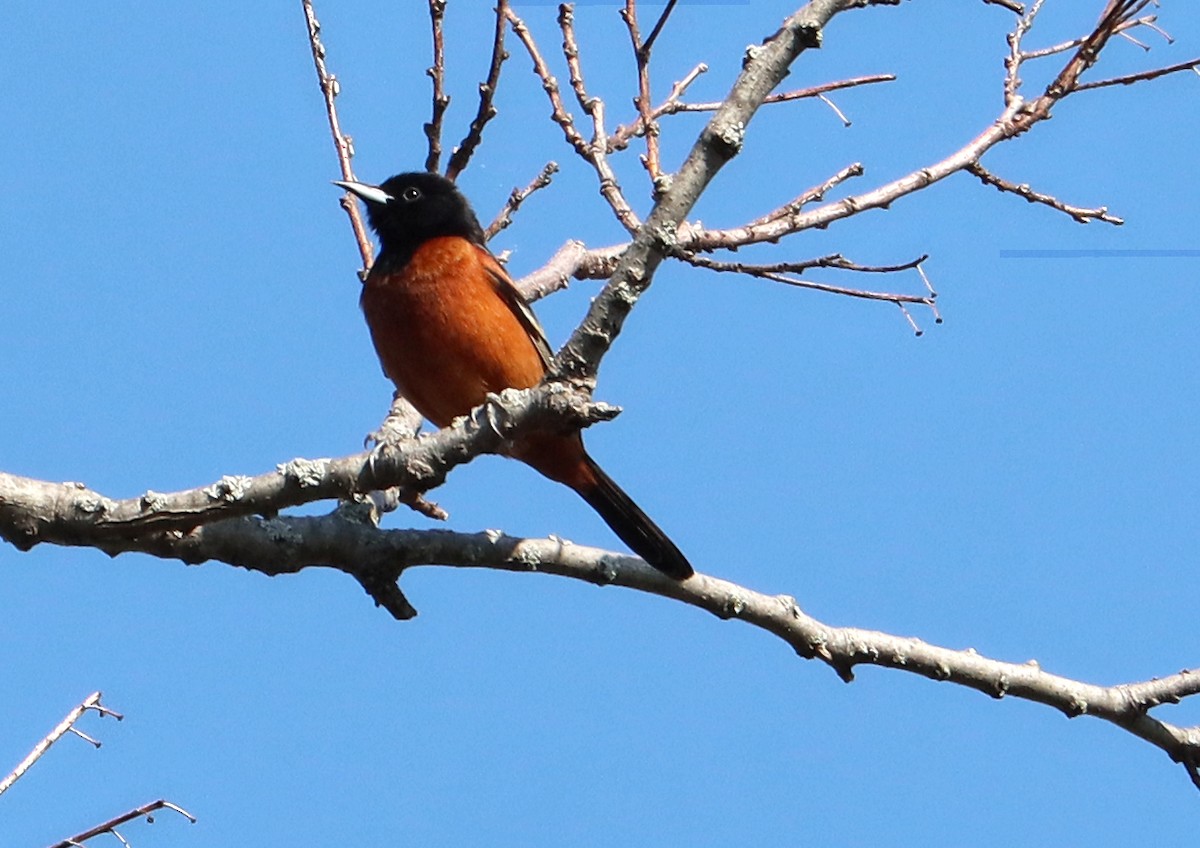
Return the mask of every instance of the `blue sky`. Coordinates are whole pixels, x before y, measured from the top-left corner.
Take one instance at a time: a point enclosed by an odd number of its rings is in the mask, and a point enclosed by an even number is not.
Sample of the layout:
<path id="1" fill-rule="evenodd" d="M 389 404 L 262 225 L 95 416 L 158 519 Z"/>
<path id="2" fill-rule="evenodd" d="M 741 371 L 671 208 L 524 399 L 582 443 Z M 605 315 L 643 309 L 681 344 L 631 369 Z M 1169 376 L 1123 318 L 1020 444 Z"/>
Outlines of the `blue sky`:
<path id="1" fill-rule="evenodd" d="M 425 568 L 404 577 L 420 618 L 392 622 L 344 575 L 315 571 L 275 580 L 229 568 L 43 547 L 27 554 L 0 547 L 0 758 L 15 763 L 73 705 L 97 688 L 126 721 L 84 720 L 103 750 L 66 738 L 0 802 L 0 845 L 44 845 L 161 795 L 201 817 L 194 827 L 168 816 L 124 830 L 138 847 L 238 844 L 716 845 L 790 838 L 813 844 L 1192 844 L 1198 793 L 1163 754 L 1109 726 L 888 671 L 862 668 L 851 686 L 764 634 L 665 600 L 548 577 Z M 820 620 L 910 635 L 1102 684 L 1140 680 L 1196 665 L 1193 582 L 1197 550 L 1200 278 L 1196 257 L 1004 258 L 1009 250 L 1196 250 L 1198 79 L 1190 74 L 1070 98 L 1049 122 L 984 158 L 996 173 L 1083 206 L 1108 205 L 1125 226 L 1086 225 L 958 176 L 893 207 L 742 255 L 794 260 L 836 251 L 864 264 L 894 264 L 927 252 L 945 324 L 913 312 L 927 333 L 916 339 L 896 308 L 665 265 L 604 365 L 598 395 L 626 412 L 586 435 L 592 453 L 671 534 L 700 570 L 796 599 Z M 329 180 L 338 176 L 297 3 L 161 5 L 117 2 L 95 12 L 34 6 L 6 10 L 0 210 L 5 302 L 0 312 L 6 400 L 0 412 L 0 469 L 46 480 L 77 480 L 114 497 L 203 485 L 223 474 L 261 473 L 290 458 L 350 454 L 384 415 L 390 396 L 357 307 L 356 250 Z M 754 119 L 745 152 L 722 173 L 695 213 L 709 225 L 733 225 L 759 215 L 856 160 L 867 167 L 857 191 L 945 157 L 998 115 L 1009 12 L 981 3 L 915 3 L 843 14 L 794 68 L 787 87 L 890 71 L 898 81 L 836 95 L 850 129 L 816 101 L 774 106 Z M 621 240 L 586 168 L 565 145 L 515 39 L 491 127 L 461 183 L 485 221 L 550 158 L 563 170 L 496 241 L 517 274 L 536 268 L 569 237 L 597 246 Z M 359 177 L 374 181 L 423 163 L 429 53 L 424 5 L 345 2 L 317 6 Z M 518 464 L 487 457 L 457 471 L 436 495 L 456 529 L 548 534 L 611 548 L 618 543 L 582 502 Z M 656 49 L 658 95 L 700 60 L 710 64 L 691 97 L 717 100 L 735 77 L 744 48 L 774 31 L 789 2 L 682 4 Z M 629 44 L 611 3 L 577 10 L 588 83 L 621 121 L 631 116 Z M 448 146 L 466 130 L 493 26 L 480 3 L 450 3 Z M 1099 72 L 1123 73 L 1200 56 L 1200 8 L 1166 0 L 1158 15 L 1177 43 L 1113 44 Z M 1081 32 L 1101 4 L 1050 0 L 1027 44 L 1052 44 Z M 536 307 L 554 344 L 564 341 L 597 288 L 584 282 Z M 676 166 L 704 119 L 679 115 L 664 124 L 664 162 Z M 557 49 L 551 4 L 516 4 L 551 57 Z M 646 184 L 632 152 L 617 162 L 631 201 L 648 209 Z M 1159 711 L 1178 724 L 1200 723 L 1195 704 Z M 900 275 L 885 284 L 919 292 L 917 277 Z M 405 512 L 387 526 L 430 526 Z"/>

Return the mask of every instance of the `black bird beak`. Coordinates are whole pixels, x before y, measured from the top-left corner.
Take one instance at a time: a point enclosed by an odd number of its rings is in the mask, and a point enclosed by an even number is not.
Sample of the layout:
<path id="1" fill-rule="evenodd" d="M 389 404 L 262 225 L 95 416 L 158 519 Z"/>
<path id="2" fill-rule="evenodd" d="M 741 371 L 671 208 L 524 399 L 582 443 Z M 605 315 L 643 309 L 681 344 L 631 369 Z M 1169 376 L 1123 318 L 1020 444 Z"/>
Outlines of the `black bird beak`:
<path id="1" fill-rule="evenodd" d="M 343 188 L 366 202 L 380 205 L 384 205 L 394 198 L 377 186 L 351 181 L 330 181 L 335 185 Z"/>

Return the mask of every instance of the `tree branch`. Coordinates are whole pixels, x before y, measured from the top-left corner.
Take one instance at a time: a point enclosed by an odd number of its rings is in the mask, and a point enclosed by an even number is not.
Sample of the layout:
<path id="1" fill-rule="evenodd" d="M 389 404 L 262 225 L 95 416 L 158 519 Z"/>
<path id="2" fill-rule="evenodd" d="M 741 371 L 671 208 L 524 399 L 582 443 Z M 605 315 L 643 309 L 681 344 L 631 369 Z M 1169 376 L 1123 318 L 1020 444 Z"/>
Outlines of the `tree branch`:
<path id="1" fill-rule="evenodd" d="M 194 825 L 197 821 L 195 817 L 182 808 L 164 799 L 160 799 L 128 811 L 81 833 L 54 844 L 51 848 L 71 848 L 97 836 L 108 834 L 112 835 L 127 846 L 129 844 L 115 828 L 135 819 L 145 817 L 148 823 L 154 823 L 153 813 L 162 809 L 170 809 L 185 817 Z"/>
<path id="2" fill-rule="evenodd" d="M 272 514 L 285 508 L 321 500 L 342 498 L 397 486 L 406 491 L 423 492 L 440 484 L 451 469 L 482 453 L 502 453 L 515 434 L 543 430 L 565 433 L 617 415 L 620 409 L 593 401 L 564 385 L 545 384 L 529 391 L 505 390 L 448 427 L 427 436 L 384 444 L 379 449 L 337 459 L 294 459 L 256 477 L 226 476 L 208 486 L 170 494 L 149 491 L 136 498 L 115 501 L 76 483 L 49 483 L 0 472 L 0 536 L 23 551 L 43 542 L 71 545 L 132 537 L 160 531 L 182 531 L 226 518 L 255 514 Z"/>
<path id="3" fill-rule="evenodd" d="M 320 39 L 320 24 L 316 17 L 311 0 L 301 0 L 306 19 L 309 42 L 339 163 L 342 180 L 353 181 L 354 177 L 351 163 L 354 153 L 353 140 L 342 133 L 334 101 L 340 92 L 340 85 L 334 76 L 328 73 L 325 63 L 326 50 Z M 373 249 L 356 202 L 348 192 L 342 196 L 340 204 L 349 217 L 363 264 L 359 277 L 365 280 L 365 273 L 372 263 Z"/>
<path id="4" fill-rule="evenodd" d="M 841 90 L 859 86 L 894 81 L 897 77 L 893 74 L 874 74 L 841 80 L 772 95 L 764 99 L 764 105 L 788 102 L 800 99 L 816 98 L 833 91 Z M 721 104 L 717 102 L 691 103 L 678 102 L 673 104 L 667 103 L 663 105 L 661 114 L 666 115 L 684 112 L 714 111 Z"/>
<path id="5" fill-rule="evenodd" d="M 1066 204 L 1050 195 L 1034 191 L 1028 184 L 1016 184 L 998 177 L 976 161 L 967 165 L 966 170 L 980 179 L 984 184 L 993 186 L 1002 192 L 1014 193 L 1030 202 L 1043 204 L 1069 215 L 1078 222 L 1085 224 L 1094 219 L 1121 226 L 1125 220 L 1109 214 L 1107 207 L 1089 209 Z"/>
<path id="6" fill-rule="evenodd" d="M 791 64 L 804 49 L 820 45 L 823 27 L 836 14 L 862 4 L 852 0 L 813 0 L 786 20 L 781 28 L 761 46 L 748 49 L 746 61 L 730 93 L 704 129 L 679 171 L 670 179 L 646 221 L 620 259 L 611 279 L 593 302 L 587 316 L 552 364 L 552 376 L 580 381 L 586 385 L 593 382 L 601 359 L 618 335 L 624 321 L 642 293 L 649 287 L 653 274 L 667 253 L 678 244 L 677 232 L 681 223 L 718 171 L 742 149 L 746 126 L 769 93 L 781 82 Z"/>
<path id="7" fill-rule="evenodd" d="M 454 150 L 447 165 L 446 177 L 453 180 L 464 170 L 482 139 L 482 133 L 487 123 L 498 113 L 493 103 L 503 63 L 510 57 L 503 45 L 507 28 L 505 13 L 508 7 L 508 0 L 497 0 L 494 37 L 488 76 L 479 87 L 480 101 L 477 113 L 470 126 L 468 133 Z"/>
<path id="8" fill-rule="evenodd" d="M 93 710 L 102 716 L 111 715 L 119 721 L 123 719 L 123 715 L 102 705 L 101 701 L 102 693 L 98 691 L 91 694 L 69 712 L 64 718 L 49 734 L 36 744 L 30 753 L 6 776 L 0 782 L 0 794 L 4 793 L 32 767 L 49 749 L 57 741 L 68 732 L 74 732 L 96 747 L 100 747 L 100 743 L 76 730 L 75 725 L 88 710 Z"/>
<path id="9" fill-rule="evenodd" d="M 447 0 L 429 0 L 428 5 L 432 31 L 433 65 L 425 72 L 432 80 L 432 114 L 430 122 L 423 125 L 428 144 L 428 152 L 425 164 L 426 172 L 438 172 L 441 153 L 441 138 L 444 115 L 451 99 L 445 92 L 444 16 Z"/>
<path id="10" fill-rule="evenodd" d="M 1200 71 L 1200 56 L 1190 60 L 1161 68 L 1116 77 L 1104 80 L 1078 84 L 1074 91 L 1083 91 L 1118 85 L 1128 85 L 1188 70 Z"/>
<path id="11" fill-rule="evenodd" d="M 586 92 L 578 59 L 578 48 L 573 29 L 573 12 L 568 4 L 562 4 L 558 20 L 564 36 L 563 51 L 567 60 L 573 88 L 582 107 L 593 120 L 594 131 L 591 143 L 586 141 L 575 126 L 573 118 L 563 104 L 559 87 L 525 23 L 509 9 L 507 14 L 510 24 L 530 55 L 535 74 L 539 77 L 551 103 L 551 119 L 560 126 L 568 142 L 580 157 L 591 165 L 599 177 L 601 194 L 609 204 L 618 220 L 631 234 L 640 226 L 640 222 L 624 197 L 614 172 L 607 161 L 607 136 L 604 125 L 603 103 L 597 98 L 589 97 Z"/>
<path id="12" fill-rule="evenodd" d="M 537 191 L 550 185 L 553 175 L 558 172 L 559 168 L 556 162 L 550 161 L 542 169 L 538 176 L 533 179 L 524 189 L 514 188 L 504 206 L 484 231 L 485 240 L 489 241 L 497 234 L 512 224 L 512 217 L 528 197 Z"/>
<path id="13" fill-rule="evenodd" d="M 599 585 L 615 585 L 676 600 L 709 612 L 722 619 L 737 619 L 776 636 L 792 647 L 800 657 L 822 661 L 849 683 L 857 666 L 878 666 L 964 686 L 998 699 L 1010 697 L 1051 706 L 1070 718 L 1088 715 L 1109 722 L 1154 745 L 1193 773 L 1200 761 L 1200 728 L 1181 728 L 1148 715 L 1154 708 L 1200 694 L 1200 670 L 1187 670 L 1164 678 L 1104 687 L 1045 672 L 1035 661 L 1018 664 L 987 658 L 973 649 L 955 650 L 872 630 L 828 625 L 806 614 L 791 595 L 766 595 L 740 585 L 700 573 L 683 582 L 670 580 L 637 558 L 556 539 L 520 539 L 492 531 L 470 534 L 445 531 L 381 530 L 369 522 L 338 514 L 319 517 L 238 518 L 209 525 L 184 534 L 160 533 L 101 542 L 107 552 L 141 551 L 194 564 L 214 558 L 269 575 L 296 573 L 310 567 L 331 567 L 349 574 L 365 586 L 391 584 L 408 568 L 432 565 L 558 575 Z"/>

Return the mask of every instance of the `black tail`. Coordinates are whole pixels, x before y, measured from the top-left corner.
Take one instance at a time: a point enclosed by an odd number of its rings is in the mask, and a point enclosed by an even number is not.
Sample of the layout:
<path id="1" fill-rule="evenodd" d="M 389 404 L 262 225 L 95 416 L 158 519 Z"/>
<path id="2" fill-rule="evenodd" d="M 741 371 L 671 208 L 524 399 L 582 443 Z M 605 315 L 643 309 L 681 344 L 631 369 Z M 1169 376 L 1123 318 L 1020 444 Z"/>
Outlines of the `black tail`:
<path id="1" fill-rule="evenodd" d="M 649 564 L 666 575 L 679 581 L 694 575 L 694 570 L 684 555 L 666 535 L 633 501 L 613 480 L 588 457 L 587 461 L 596 481 L 595 488 L 579 492 L 585 500 L 629 547 Z"/>

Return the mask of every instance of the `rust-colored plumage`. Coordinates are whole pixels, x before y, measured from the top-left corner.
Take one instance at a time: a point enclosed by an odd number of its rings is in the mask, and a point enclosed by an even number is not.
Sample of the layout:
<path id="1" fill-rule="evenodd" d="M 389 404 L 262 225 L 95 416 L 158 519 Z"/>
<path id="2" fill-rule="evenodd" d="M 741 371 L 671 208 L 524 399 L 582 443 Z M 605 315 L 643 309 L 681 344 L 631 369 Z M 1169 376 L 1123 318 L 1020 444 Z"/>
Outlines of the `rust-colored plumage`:
<path id="1" fill-rule="evenodd" d="M 533 387 L 544 377 L 552 354 L 540 326 L 503 268 L 484 246 L 483 233 L 467 201 L 450 181 L 431 173 L 411 173 L 394 176 L 377 187 L 358 183 L 339 183 L 365 201 L 370 222 L 380 238 L 381 253 L 368 275 L 362 294 L 362 308 L 385 374 L 422 415 L 441 428 L 485 401 L 488 393 Z M 568 435 L 537 434 L 514 444 L 509 452 L 544 475 L 573 489 L 588 502 L 623 541 L 655 568 L 678 580 L 694 573 L 683 553 L 588 456 L 579 433 Z"/>

